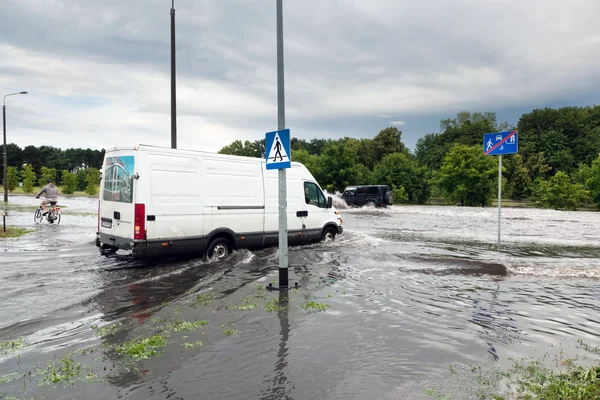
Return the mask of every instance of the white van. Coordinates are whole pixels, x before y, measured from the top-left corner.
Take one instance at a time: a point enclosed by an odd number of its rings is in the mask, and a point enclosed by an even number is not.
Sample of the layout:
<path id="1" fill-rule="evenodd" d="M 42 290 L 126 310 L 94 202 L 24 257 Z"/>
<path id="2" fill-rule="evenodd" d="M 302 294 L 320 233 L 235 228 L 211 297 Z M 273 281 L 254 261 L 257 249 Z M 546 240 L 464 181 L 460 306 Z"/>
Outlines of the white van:
<path id="1" fill-rule="evenodd" d="M 129 250 L 133 256 L 140 258 L 179 255 L 203 255 L 220 259 L 229 255 L 233 249 L 254 249 L 278 245 L 278 170 L 267 170 L 264 159 L 235 156 L 141 145 L 133 147 L 119 147 L 106 151 L 103 167 L 99 199 L 97 244 L 102 254 L 113 253 L 120 249 Z M 326 198 L 314 178 L 304 165 L 294 162 L 287 172 L 287 208 L 288 240 L 290 245 L 306 244 L 333 238 L 343 232 L 341 215 L 332 205 L 331 197 Z"/>

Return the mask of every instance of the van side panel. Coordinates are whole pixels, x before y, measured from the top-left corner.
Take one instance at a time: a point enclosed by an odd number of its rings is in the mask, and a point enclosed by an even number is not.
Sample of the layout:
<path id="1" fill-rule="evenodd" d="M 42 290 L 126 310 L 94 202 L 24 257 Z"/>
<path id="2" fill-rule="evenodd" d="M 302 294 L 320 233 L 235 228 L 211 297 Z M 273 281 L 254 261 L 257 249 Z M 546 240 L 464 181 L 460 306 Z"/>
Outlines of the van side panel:
<path id="1" fill-rule="evenodd" d="M 212 237 L 220 231 L 224 234 L 234 233 L 233 238 L 238 247 L 254 247 L 263 245 L 263 228 L 265 215 L 264 186 L 260 162 L 241 160 L 229 160 L 206 157 L 203 161 L 203 170 L 205 182 L 203 190 L 205 200 L 204 209 L 205 224 L 204 229 L 205 235 Z"/>
<path id="2" fill-rule="evenodd" d="M 203 233 L 203 218 L 202 213 L 203 205 L 202 190 L 203 186 L 200 162 L 197 157 L 185 156 L 186 155 L 176 156 L 154 153 L 147 153 L 147 162 L 149 177 L 140 176 L 139 180 L 146 180 L 148 184 L 145 196 L 138 196 L 138 202 L 146 202 L 146 227 L 148 240 L 163 239 L 174 239 L 188 237 L 201 237 Z"/>

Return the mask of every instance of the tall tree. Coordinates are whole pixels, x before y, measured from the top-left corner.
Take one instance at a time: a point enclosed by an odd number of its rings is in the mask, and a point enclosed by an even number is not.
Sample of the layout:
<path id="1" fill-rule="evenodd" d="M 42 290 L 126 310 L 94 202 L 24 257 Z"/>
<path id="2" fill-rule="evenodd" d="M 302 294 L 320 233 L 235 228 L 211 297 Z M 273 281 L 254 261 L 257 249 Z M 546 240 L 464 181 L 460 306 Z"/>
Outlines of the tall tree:
<path id="1" fill-rule="evenodd" d="M 417 161 L 413 159 L 404 153 L 394 153 L 385 157 L 376 167 L 374 173 L 375 180 L 379 183 L 397 187 L 398 188 L 403 187 L 405 191 L 408 203 L 417 204 L 423 204 L 428 200 L 430 193 L 429 185 L 426 178 L 426 168 L 419 165 Z"/>
<path id="2" fill-rule="evenodd" d="M 497 166 L 495 157 L 484 156 L 480 146 L 455 145 L 445 157 L 441 169 L 434 173 L 434 182 L 442 192 L 448 204 L 459 202 L 461 206 L 484 206 L 490 204 L 493 196 L 496 180 Z"/>

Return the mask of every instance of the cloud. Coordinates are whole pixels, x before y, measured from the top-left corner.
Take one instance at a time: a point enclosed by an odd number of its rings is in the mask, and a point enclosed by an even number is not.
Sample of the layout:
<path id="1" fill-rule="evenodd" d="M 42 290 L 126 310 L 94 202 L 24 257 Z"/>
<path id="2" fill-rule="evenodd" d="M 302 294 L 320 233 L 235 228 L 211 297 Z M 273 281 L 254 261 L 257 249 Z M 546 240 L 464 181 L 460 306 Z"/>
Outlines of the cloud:
<path id="1" fill-rule="evenodd" d="M 580 0 L 575 7 L 569 2 L 534 0 L 447 1 L 361 0 L 302 1 L 284 3 L 286 121 L 297 137 L 373 136 L 384 127 L 383 118 L 400 127 L 406 121 L 402 139 L 413 142 L 426 131 L 415 119 L 436 121 L 464 109 L 484 111 L 520 107 L 526 112 L 536 105 L 596 96 L 600 87 L 600 49 L 595 18 L 600 12 L 599 1 Z M 145 143 L 170 145 L 170 71 L 169 2 L 154 0 L 102 1 L 21 0 L 0 14 L 0 92 L 30 90 L 30 96 L 10 99 L 7 111 L 9 140 L 21 145 L 51 143 L 61 147 Z M 236 139 L 256 140 L 277 126 L 275 3 L 258 0 L 176 0 L 178 143 L 183 146 L 214 151 Z M 392 120 L 401 114 L 403 121 Z"/>
<path id="2" fill-rule="evenodd" d="M 407 123 L 403 121 L 399 121 L 399 120 L 397 121 L 391 121 L 390 124 L 396 126 L 402 126 L 406 124 Z"/>

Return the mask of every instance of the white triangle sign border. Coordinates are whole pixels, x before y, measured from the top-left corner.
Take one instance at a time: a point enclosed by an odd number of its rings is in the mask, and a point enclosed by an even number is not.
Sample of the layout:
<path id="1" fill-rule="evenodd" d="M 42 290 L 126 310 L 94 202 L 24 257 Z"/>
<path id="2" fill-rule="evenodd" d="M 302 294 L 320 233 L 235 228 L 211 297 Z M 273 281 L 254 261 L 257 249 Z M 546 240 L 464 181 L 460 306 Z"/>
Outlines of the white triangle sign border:
<path id="1" fill-rule="evenodd" d="M 282 142 L 278 132 L 276 132 L 272 142 L 271 148 L 268 154 L 267 160 L 267 164 L 272 164 L 284 162 L 289 162 L 290 160 L 287 154 L 285 147 Z M 275 161 L 274 159 L 277 152 L 276 146 L 277 140 L 281 144 L 280 153 L 282 159 L 279 161 Z"/>

